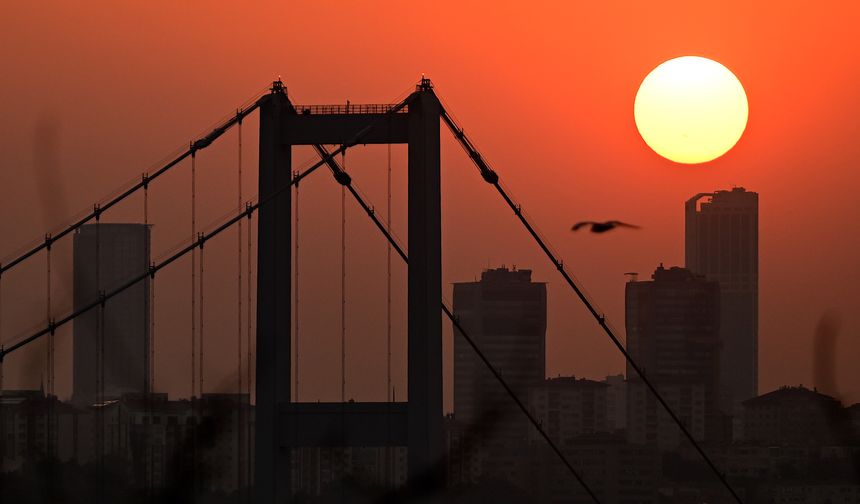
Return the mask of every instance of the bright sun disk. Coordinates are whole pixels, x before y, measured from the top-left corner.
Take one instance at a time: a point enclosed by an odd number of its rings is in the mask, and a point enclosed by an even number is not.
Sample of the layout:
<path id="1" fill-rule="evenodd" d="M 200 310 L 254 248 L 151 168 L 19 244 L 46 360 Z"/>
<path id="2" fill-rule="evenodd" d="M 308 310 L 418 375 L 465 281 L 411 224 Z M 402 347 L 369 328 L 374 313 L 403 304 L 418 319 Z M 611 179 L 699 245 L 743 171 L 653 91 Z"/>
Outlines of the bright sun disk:
<path id="1" fill-rule="evenodd" d="M 634 106 L 634 118 L 640 134 L 649 147 L 662 156 L 675 162 L 687 164 L 703 163 L 720 157 L 735 145 L 745 130 L 748 117 L 748 104 L 745 91 L 737 77 L 727 68 L 718 62 L 698 56 L 685 56 L 666 61 L 658 66 L 645 77 L 636 95 Z"/>

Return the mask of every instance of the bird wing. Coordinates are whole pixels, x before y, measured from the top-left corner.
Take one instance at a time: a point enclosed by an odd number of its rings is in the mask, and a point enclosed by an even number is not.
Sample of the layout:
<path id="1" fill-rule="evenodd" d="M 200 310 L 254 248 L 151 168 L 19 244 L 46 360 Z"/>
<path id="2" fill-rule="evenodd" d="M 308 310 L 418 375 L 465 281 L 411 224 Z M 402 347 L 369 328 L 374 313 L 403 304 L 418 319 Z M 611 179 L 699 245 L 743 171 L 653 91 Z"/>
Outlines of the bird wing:
<path id="1" fill-rule="evenodd" d="M 571 230 L 576 231 L 584 227 L 593 225 L 595 223 L 591 221 L 581 221 L 583 222 L 579 222 L 572 226 Z"/>
<path id="2" fill-rule="evenodd" d="M 640 226 L 623 222 L 619 221 L 610 221 L 606 223 L 609 224 L 620 227 L 624 227 L 636 229 L 640 229 Z"/>

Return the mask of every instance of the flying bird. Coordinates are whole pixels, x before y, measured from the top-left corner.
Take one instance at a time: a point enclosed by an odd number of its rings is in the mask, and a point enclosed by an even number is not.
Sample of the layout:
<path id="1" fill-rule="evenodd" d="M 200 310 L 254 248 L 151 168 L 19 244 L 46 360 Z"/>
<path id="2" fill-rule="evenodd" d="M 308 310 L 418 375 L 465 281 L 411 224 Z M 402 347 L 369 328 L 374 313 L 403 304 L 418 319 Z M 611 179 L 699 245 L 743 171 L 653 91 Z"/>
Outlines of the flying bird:
<path id="1" fill-rule="evenodd" d="M 635 229 L 640 229 L 639 226 L 630 224 L 615 220 L 602 222 L 586 221 L 579 222 L 572 226 L 571 231 L 577 231 L 584 227 L 590 226 L 590 231 L 593 233 L 603 233 L 618 227 L 623 227 Z"/>

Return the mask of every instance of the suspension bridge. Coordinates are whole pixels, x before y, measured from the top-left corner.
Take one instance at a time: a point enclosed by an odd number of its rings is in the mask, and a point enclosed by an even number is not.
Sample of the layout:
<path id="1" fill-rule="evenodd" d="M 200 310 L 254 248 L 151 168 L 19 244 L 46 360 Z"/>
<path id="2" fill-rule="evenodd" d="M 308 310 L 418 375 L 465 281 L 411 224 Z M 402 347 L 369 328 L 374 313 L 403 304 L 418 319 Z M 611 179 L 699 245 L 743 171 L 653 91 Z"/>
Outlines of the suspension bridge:
<path id="1" fill-rule="evenodd" d="M 47 340 L 48 393 L 54 393 L 54 337 L 59 329 L 88 314 L 101 314 L 121 294 L 144 282 L 154 282 L 160 273 L 184 257 L 191 256 L 191 395 L 204 392 L 204 333 L 203 329 L 204 253 L 206 243 L 232 228 L 248 225 L 247 279 L 247 342 L 241 340 L 243 322 L 240 316 L 237 370 L 240 387 L 255 385 L 256 403 L 253 486 L 255 502 L 284 502 L 289 500 L 292 449 L 309 446 L 408 446 L 408 485 L 411 492 L 430 494 L 445 486 L 444 476 L 442 382 L 442 315 L 450 321 L 457 337 L 464 338 L 574 479 L 596 503 L 600 499 L 583 477 L 473 340 L 443 298 L 441 288 L 441 232 L 440 137 L 443 124 L 478 170 L 478 175 L 502 198 L 526 233 L 546 257 L 671 418 L 734 500 L 742 501 L 722 473 L 630 355 L 606 317 L 587 296 L 572 274 L 440 99 L 429 79 L 422 78 L 413 92 L 397 104 L 293 105 L 280 79 L 261 95 L 160 167 L 64 229 L 0 265 L 0 295 L 4 274 L 44 254 L 49 272 L 47 322 L 33 332 L 0 339 L 0 387 L 2 391 L 2 365 L 34 341 Z M 291 224 L 298 226 L 298 184 L 325 166 L 341 189 L 341 212 L 347 195 L 355 200 L 388 243 L 388 287 L 390 312 L 391 286 L 390 269 L 392 252 L 408 264 L 407 402 L 347 402 L 345 391 L 345 329 L 341 335 L 341 401 L 337 403 L 298 402 L 298 370 L 292 368 L 291 355 L 298 350 L 299 340 L 291 342 L 291 330 L 298 332 L 297 292 L 291 291 L 298 274 L 298 241 L 292 241 Z M 149 189 L 168 172 L 191 165 L 191 234 L 182 247 L 117 285 L 98 285 L 97 295 L 64 314 L 53 313 L 50 298 L 51 247 L 86 225 L 100 226 L 104 215 L 130 196 L 144 193 L 144 225 L 148 222 Z M 352 148 L 371 145 L 407 144 L 408 148 L 408 244 L 399 243 L 391 230 L 390 161 L 387 212 L 384 217 L 359 189 L 343 165 L 343 153 Z M 238 210 L 209 230 L 199 232 L 196 222 L 196 155 L 217 141 L 234 126 L 239 130 L 239 173 Z M 259 115 L 259 183 L 257 199 L 243 202 L 241 185 L 243 120 L 256 111 Z M 252 317 L 250 228 L 255 217 L 257 233 L 256 274 L 256 360 L 252 377 L 250 327 Z M 292 146 L 311 146 L 320 159 L 302 171 L 292 172 Z M 104 400 L 104 329 L 101 323 L 96 348 L 96 397 Z M 148 344 L 146 392 L 152 393 L 156 364 L 154 345 Z M 391 391 L 391 323 L 389 317 L 387 379 Z M 240 229 L 237 261 L 242 272 L 242 234 Z M 238 291 L 241 312 L 243 286 L 240 272 Z M 154 310 L 152 288 L 145 309 Z M 342 226 L 341 247 L 346 247 Z"/>

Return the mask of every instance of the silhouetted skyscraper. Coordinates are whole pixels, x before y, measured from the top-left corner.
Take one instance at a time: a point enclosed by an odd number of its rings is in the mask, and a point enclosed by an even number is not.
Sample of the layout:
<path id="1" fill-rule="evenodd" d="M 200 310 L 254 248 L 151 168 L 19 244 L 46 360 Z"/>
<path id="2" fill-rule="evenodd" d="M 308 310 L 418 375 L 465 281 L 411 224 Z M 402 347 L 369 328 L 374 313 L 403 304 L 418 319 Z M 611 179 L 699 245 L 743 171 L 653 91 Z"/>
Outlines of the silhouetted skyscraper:
<path id="1" fill-rule="evenodd" d="M 98 383 L 103 380 L 104 399 L 116 399 L 126 393 L 146 392 L 149 374 L 148 367 L 150 323 L 149 302 L 149 277 L 106 301 L 103 316 L 98 306 L 75 318 L 73 330 L 73 401 L 82 404 L 91 404 L 98 400 Z M 150 263 L 150 227 L 142 224 L 94 224 L 82 226 L 74 235 L 74 306 L 77 310 L 98 299 L 100 292 L 109 292 L 146 271 Z M 98 362 L 102 352 L 104 376 L 100 378 Z M 100 333 L 104 348 L 99 348 Z"/>
<path id="2" fill-rule="evenodd" d="M 721 311 L 720 332 L 723 348 L 721 356 L 721 398 L 724 409 L 735 408 L 745 400 L 756 396 L 758 392 L 758 194 L 737 186 L 730 191 L 724 190 L 696 195 L 685 203 L 686 223 L 686 267 L 692 271 L 720 283 L 721 297 Z"/>
<path id="3" fill-rule="evenodd" d="M 493 365 L 498 369 L 515 392 L 525 400 L 529 389 L 542 383 L 545 377 L 546 284 L 531 282 L 531 270 L 510 270 L 505 267 L 483 271 L 480 282 L 458 283 L 454 285 L 454 312 L 462 325 Z M 527 420 L 460 334 L 454 334 L 454 411 L 456 421 L 466 429 L 479 423 L 482 428 L 473 430 L 480 434 L 482 446 L 494 454 L 487 457 L 486 471 L 513 478 L 515 469 L 492 467 L 496 463 L 503 467 L 505 454 L 516 453 L 516 446 L 526 446 L 529 426 Z"/>
<path id="4" fill-rule="evenodd" d="M 679 267 L 664 269 L 662 265 L 655 270 L 651 281 L 629 281 L 626 286 L 626 316 L 627 348 L 630 354 L 696 438 L 700 439 L 722 437 L 723 423 L 718 415 L 719 341 L 719 284 Z M 677 448 L 682 435 L 634 370 L 628 364 L 628 417 L 627 426 L 629 438 L 634 443 L 655 444 L 666 450 Z"/>

